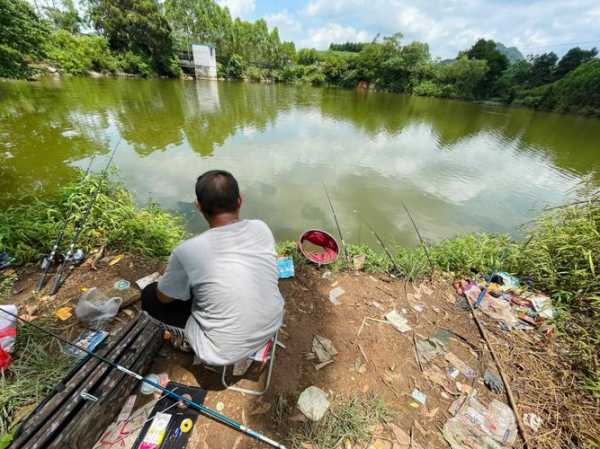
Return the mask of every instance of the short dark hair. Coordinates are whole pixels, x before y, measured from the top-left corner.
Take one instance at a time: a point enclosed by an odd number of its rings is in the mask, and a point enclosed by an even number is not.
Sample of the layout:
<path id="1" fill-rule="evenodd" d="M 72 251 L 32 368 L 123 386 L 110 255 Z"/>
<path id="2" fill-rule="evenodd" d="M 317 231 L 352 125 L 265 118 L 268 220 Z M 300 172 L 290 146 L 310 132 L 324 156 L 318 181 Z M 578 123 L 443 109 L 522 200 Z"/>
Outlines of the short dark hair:
<path id="1" fill-rule="evenodd" d="M 208 215 L 214 215 L 219 213 L 234 212 L 238 209 L 239 187 L 237 182 L 231 173 L 223 170 L 212 170 L 206 172 L 198 177 L 195 188 L 196 195 L 198 202 L 201 206 L 203 212 Z"/>

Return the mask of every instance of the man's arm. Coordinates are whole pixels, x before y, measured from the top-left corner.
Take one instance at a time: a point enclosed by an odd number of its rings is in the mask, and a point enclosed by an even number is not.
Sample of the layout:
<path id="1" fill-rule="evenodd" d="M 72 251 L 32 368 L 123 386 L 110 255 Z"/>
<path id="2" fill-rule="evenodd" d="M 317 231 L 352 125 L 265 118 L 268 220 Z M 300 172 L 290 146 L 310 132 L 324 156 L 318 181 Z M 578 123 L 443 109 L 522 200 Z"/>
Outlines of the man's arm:
<path id="1" fill-rule="evenodd" d="M 173 252 L 170 257 L 165 272 L 158 281 L 157 292 L 157 299 L 162 303 L 168 304 L 176 300 L 186 300 L 190 299 L 189 281 L 185 270 L 178 258 L 176 252 Z"/>

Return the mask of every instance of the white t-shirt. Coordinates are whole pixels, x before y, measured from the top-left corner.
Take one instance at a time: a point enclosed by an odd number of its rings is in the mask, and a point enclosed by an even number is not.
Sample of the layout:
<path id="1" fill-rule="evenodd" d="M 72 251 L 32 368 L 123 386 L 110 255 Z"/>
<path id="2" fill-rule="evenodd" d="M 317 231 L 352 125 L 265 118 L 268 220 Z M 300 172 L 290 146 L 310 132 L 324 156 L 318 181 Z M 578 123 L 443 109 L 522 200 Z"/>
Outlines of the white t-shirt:
<path id="1" fill-rule="evenodd" d="M 159 290 L 170 297 L 179 300 L 193 300 L 192 313 L 185 328 L 186 338 L 199 358 L 206 363 L 214 365 L 232 364 L 247 357 L 261 348 L 282 324 L 284 302 L 279 290 L 274 237 L 266 224 L 259 220 L 242 220 L 231 224 L 211 229 L 180 244 L 171 254 L 167 268 L 158 285 Z"/>

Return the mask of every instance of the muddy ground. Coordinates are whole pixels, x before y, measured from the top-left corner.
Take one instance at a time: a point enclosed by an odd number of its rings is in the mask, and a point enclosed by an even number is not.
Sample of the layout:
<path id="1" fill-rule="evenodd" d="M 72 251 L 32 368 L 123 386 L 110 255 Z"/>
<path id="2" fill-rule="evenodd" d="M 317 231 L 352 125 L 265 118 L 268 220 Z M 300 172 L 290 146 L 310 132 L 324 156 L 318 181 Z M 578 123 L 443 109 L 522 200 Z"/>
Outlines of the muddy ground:
<path id="1" fill-rule="evenodd" d="M 278 348 L 271 388 L 263 397 L 254 397 L 223 389 L 220 384 L 220 375 L 192 365 L 193 357 L 165 346 L 152 367 L 151 372 L 166 372 L 172 381 L 204 387 L 208 390 L 205 405 L 214 408 L 223 406 L 222 413 L 252 428 L 284 442 L 299 425 L 299 412 L 295 406 L 299 394 L 307 387 L 314 385 L 329 393 L 331 398 L 363 395 L 381 398 L 395 413 L 393 422 L 408 433 L 413 432 L 414 442 L 425 448 L 447 448 L 441 430 L 449 416 L 448 407 L 463 391 L 474 387 L 484 405 L 494 398 L 507 403 L 506 394 L 494 394 L 483 385 L 482 376 L 486 368 L 497 371 L 470 313 L 456 305 L 456 295 L 450 281 L 440 276 L 431 281 L 415 284 L 392 278 L 386 275 L 359 273 L 334 273 L 328 276 L 324 268 L 299 266 L 294 278 L 280 281 L 280 288 L 286 302 L 285 323 L 278 337 L 285 348 Z M 528 428 L 530 447 L 543 448 L 566 447 L 566 440 L 585 439 L 579 417 L 568 419 L 571 402 L 588 403 L 588 398 L 574 395 L 572 386 L 574 377 L 561 361 L 555 340 L 536 332 L 505 332 L 492 320 L 484 320 L 492 342 L 499 354 L 519 405 L 520 413 L 535 412 L 545 421 L 536 434 Z M 59 307 L 75 303 L 82 289 L 94 286 L 109 290 L 116 280 L 123 278 L 131 282 L 160 268 L 157 261 L 128 256 L 111 266 L 112 255 L 99 260 L 95 271 L 87 264 L 75 270 L 55 298 L 41 297 L 34 301 L 30 294 L 38 275 L 35 269 L 20 273 L 12 300 L 23 305 L 20 311 L 36 315 L 51 313 Z M 444 386 L 426 379 L 417 360 L 414 342 L 431 336 L 442 329 L 452 332 L 446 348 L 477 373 L 472 380 L 461 374 L 455 379 L 446 378 Z M 188 448 L 233 449 L 264 447 L 251 439 L 206 418 L 199 418 Z M 317 370 L 316 361 L 307 359 L 315 335 L 330 338 L 338 352 L 333 363 Z M 404 312 L 414 332 L 401 333 L 383 321 L 385 314 L 394 309 Z M 380 444 L 395 449 L 401 448 L 386 427 L 372 429 Z M 450 366 L 442 354 L 429 363 L 421 360 L 422 367 L 426 372 L 436 365 L 444 375 Z M 65 324 L 66 333 L 72 338 L 82 330 L 73 316 Z M 119 313 L 114 323 L 126 322 L 139 307 L 138 303 Z M 345 290 L 336 306 L 329 301 L 329 293 L 336 286 Z M 421 406 L 410 396 L 415 388 L 426 394 L 426 404 Z M 252 380 L 242 379 L 238 385 L 257 386 Z M 514 447 L 523 446 L 520 438 Z"/>

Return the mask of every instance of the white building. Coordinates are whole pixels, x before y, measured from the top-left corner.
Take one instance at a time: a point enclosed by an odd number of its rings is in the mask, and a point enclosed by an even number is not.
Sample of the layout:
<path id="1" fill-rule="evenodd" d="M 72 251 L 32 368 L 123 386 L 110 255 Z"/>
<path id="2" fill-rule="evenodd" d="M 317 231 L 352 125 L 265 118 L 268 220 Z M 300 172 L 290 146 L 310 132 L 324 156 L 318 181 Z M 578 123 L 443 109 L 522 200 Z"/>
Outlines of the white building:
<path id="1" fill-rule="evenodd" d="M 216 50 L 212 45 L 205 45 L 193 44 L 192 47 L 193 60 L 196 79 L 217 79 Z"/>

